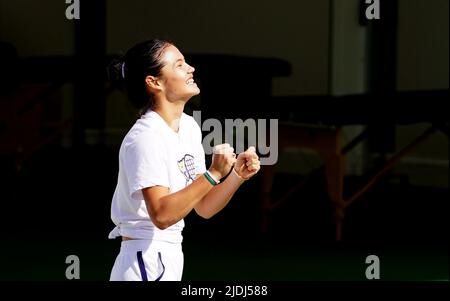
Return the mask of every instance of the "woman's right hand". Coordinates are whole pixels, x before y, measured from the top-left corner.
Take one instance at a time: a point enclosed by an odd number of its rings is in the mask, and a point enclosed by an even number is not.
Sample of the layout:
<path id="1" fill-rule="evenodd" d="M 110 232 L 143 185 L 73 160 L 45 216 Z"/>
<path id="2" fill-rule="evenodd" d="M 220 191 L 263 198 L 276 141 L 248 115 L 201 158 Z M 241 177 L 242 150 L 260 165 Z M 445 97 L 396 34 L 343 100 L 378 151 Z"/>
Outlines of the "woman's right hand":
<path id="1" fill-rule="evenodd" d="M 209 171 L 217 180 L 219 180 L 226 176 L 230 171 L 232 167 L 236 161 L 236 155 L 233 148 L 227 143 L 224 144 L 216 145 L 213 149 L 213 153 L 212 162 Z"/>

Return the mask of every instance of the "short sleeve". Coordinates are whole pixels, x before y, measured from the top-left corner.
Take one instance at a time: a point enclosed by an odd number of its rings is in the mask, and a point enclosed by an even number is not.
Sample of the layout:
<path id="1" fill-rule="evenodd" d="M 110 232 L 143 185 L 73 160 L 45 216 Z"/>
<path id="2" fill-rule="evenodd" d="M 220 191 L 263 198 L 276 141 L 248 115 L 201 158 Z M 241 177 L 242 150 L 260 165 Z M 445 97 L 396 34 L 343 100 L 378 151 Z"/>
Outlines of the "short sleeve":
<path id="1" fill-rule="evenodd" d="M 139 200 L 143 199 L 142 190 L 144 188 L 156 186 L 160 186 L 169 187 L 169 182 L 168 169 L 166 161 L 164 147 L 162 143 L 158 143 L 157 139 L 151 135 L 145 135 L 145 137 L 141 137 L 131 144 L 127 145 L 123 157 L 123 167 L 128 181 L 128 185 L 130 189 L 130 195 L 133 200 Z"/>
<path id="2" fill-rule="evenodd" d="M 206 171 L 205 160 L 205 156 L 204 149 L 202 143 L 202 133 L 200 128 L 198 124 L 194 121 L 194 138 L 193 140 L 195 144 L 194 146 L 195 152 L 195 163 L 196 175 L 201 174 L 202 174 Z"/>

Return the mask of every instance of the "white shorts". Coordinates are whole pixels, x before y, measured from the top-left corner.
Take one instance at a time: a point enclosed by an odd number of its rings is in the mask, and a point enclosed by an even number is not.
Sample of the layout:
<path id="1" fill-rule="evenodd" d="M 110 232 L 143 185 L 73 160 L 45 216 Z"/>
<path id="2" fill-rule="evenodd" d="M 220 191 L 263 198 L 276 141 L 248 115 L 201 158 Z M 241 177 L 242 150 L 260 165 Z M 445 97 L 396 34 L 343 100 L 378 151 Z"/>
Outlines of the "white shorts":
<path id="1" fill-rule="evenodd" d="M 129 240 L 121 242 L 121 247 L 120 252 L 117 257 L 111 272 L 110 281 L 180 281 L 182 277 L 184 258 L 182 250 L 181 243 L 171 243 L 159 241 L 145 240 Z"/>

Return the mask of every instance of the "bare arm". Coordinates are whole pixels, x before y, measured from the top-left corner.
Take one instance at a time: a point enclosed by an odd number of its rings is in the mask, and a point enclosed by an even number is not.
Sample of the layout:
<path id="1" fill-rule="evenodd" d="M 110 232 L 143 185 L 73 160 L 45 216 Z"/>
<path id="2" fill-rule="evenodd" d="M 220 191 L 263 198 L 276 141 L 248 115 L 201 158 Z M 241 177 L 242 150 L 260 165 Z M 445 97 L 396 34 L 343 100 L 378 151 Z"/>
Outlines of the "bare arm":
<path id="1" fill-rule="evenodd" d="M 142 189 L 143 194 L 147 209 L 151 219 L 155 226 L 161 229 L 165 229 L 181 220 L 209 193 L 214 186 L 203 176 L 196 178 L 191 184 L 180 190 L 174 193 L 169 193 L 169 188 L 160 186 L 155 186 Z M 223 177 L 229 172 L 236 160 L 232 155 L 233 151 L 229 144 L 224 144 L 217 147 L 220 151 L 213 155 L 213 161 L 209 170 L 213 174 L 218 178 Z"/>
<path id="2" fill-rule="evenodd" d="M 205 196 L 195 207 L 197 214 L 206 219 L 208 219 L 223 209 L 228 203 L 234 194 L 244 181 L 245 180 L 241 178 L 233 171 L 226 179 L 226 180 L 218 185 L 213 187 Z"/>
<path id="3" fill-rule="evenodd" d="M 239 155 L 232 171 L 225 181 L 216 186 L 215 185 L 195 207 L 197 214 L 207 219 L 213 216 L 224 208 L 228 203 L 234 194 L 244 181 L 256 174 L 260 168 L 260 164 L 259 159 L 255 152 L 255 148 L 250 147 L 247 151 Z"/>
<path id="4" fill-rule="evenodd" d="M 204 176 L 200 176 L 192 184 L 177 192 L 170 194 L 167 187 L 158 186 L 142 189 L 142 191 L 146 205 L 148 211 L 153 223 L 160 229 L 164 229 L 174 224 L 185 217 L 197 204 L 213 187 Z"/>

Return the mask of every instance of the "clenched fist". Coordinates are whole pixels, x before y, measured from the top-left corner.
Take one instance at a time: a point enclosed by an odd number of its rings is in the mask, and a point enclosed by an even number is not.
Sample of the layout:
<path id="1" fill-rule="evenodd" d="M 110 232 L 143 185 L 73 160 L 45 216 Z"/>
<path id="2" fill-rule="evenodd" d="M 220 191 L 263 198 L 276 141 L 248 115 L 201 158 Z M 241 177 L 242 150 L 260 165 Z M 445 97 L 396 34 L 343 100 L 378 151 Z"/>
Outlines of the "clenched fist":
<path id="1" fill-rule="evenodd" d="M 236 155 L 233 148 L 227 143 L 225 144 L 218 145 L 213 148 L 213 154 L 211 166 L 209 169 L 210 173 L 218 180 L 226 176 L 230 171 L 233 165 L 236 161 Z"/>
<path id="2" fill-rule="evenodd" d="M 237 158 L 236 162 L 234 166 L 234 169 L 239 176 L 245 180 L 247 180 L 256 174 L 260 169 L 260 163 L 258 155 L 256 154 L 255 147 L 251 146 L 244 152 L 239 154 Z"/>

